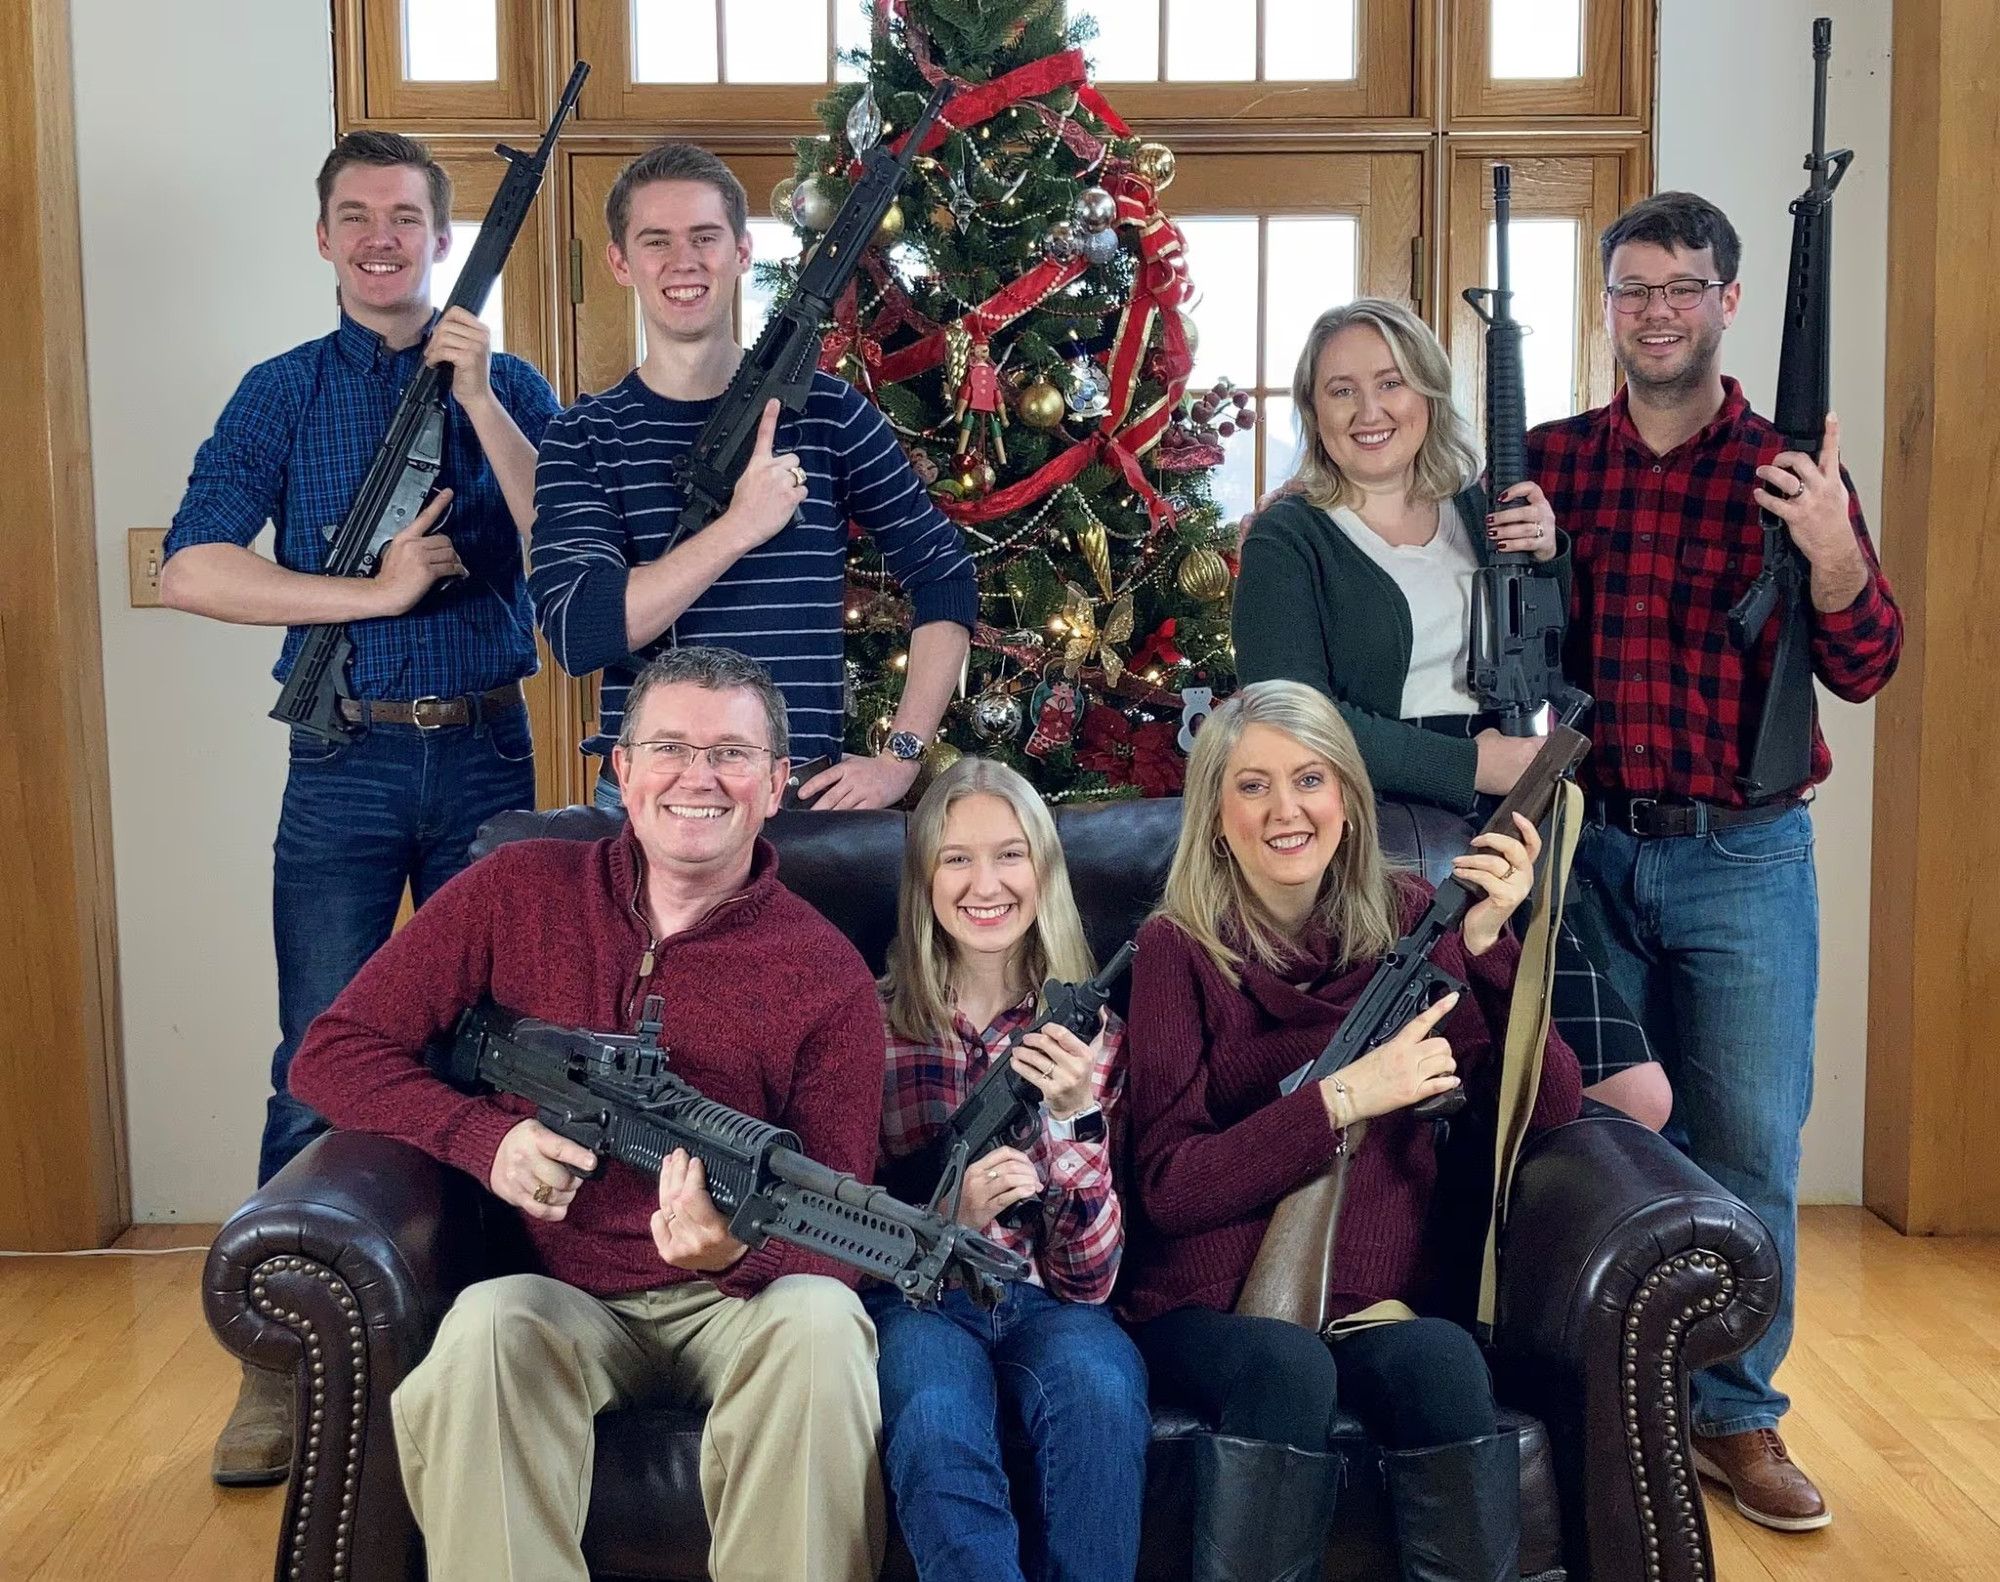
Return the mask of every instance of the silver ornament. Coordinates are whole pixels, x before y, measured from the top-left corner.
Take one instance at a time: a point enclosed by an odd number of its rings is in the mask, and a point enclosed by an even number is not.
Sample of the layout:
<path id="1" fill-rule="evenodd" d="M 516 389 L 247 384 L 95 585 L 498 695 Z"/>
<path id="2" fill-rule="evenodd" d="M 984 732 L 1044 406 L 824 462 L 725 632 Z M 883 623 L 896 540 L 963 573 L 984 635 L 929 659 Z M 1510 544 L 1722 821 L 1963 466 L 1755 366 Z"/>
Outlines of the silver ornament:
<path id="1" fill-rule="evenodd" d="M 1021 699 L 1013 693 L 992 690 L 981 693 L 975 700 L 972 709 L 972 724 L 974 732 L 984 743 L 993 744 L 1014 739 L 1019 733 L 1024 717 Z"/>
<path id="2" fill-rule="evenodd" d="M 1103 230 L 1114 225 L 1117 217 L 1116 199 L 1105 188 L 1093 186 L 1083 189 L 1075 200 L 1074 213 L 1077 224 L 1087 232 Z"/>
<path id="3" fill-rule="evenodd" d="M 863 94 L 850 109 L 845 122 L 845 133 L 850 146 L 857 157 L 864 155 L 880 141 L 883 128 L 883 119 L 876 103 L 871 83 L 864 86 Z"/>
<path id="4" fill-rule="evenodd" d="M 1081 253 L 1091 264 L 1101 266 L 1110 262 L 1120 252 L 1120 242 L 1116 229 L 1107 228 L 1085 232 L 1079 240 Z"/>
<path id="5" fill-rule="evenodd" d="M 1079 357 L 1068 363 L 1067 384 L 1067 399 L 1071 412 L 1077 417 L 1095 417 L 1103 415 L 1108 409 L 1110 388 L 1108 374 L 1088 358 Z"/>
<path id="6" fill-rule="evenodd" d="M 823 232 L 830 226 L 840 207 L 816 178 L 808 178 L 799 182 L 792 192 L 790 202 L 794 218 L 803 228 L 816 232 Z"/>
<path id="7" fill-rule="evenodd" d="M 1042 250 L 1046 258 L 1057 263 L 1066 262 L 1075 257 L 1078 251 L 1078 239 L 1075 228 L 1069 220 L 1057 220 L 1049 225 L 1042 242 Z"/>

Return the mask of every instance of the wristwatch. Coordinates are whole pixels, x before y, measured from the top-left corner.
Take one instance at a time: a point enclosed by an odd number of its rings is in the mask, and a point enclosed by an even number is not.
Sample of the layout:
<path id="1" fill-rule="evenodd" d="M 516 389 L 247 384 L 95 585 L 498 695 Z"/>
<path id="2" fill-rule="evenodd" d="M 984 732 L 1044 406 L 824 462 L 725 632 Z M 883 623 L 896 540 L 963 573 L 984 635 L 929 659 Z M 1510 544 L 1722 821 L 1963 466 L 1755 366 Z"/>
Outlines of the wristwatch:
<path id="1" fill-rule="evenodd" d="M 1050 1138 L 1057 1141 L 1068 1140 L 1092 1143 L 1103 1141 L 1107 1133 L 1105 1120 L 1100 1105 L 1093 1104 L 1065 1119 L 1046 1114 L 1045 1123 Z"/>
<path id="2" fill-rule="evenodd" d="M 888 737 L 886 745 L 890 755 L 900 761 L 908 763 L 920 760 L 926 744 L 923 738 L 908 730 L 897 730 Z"/>

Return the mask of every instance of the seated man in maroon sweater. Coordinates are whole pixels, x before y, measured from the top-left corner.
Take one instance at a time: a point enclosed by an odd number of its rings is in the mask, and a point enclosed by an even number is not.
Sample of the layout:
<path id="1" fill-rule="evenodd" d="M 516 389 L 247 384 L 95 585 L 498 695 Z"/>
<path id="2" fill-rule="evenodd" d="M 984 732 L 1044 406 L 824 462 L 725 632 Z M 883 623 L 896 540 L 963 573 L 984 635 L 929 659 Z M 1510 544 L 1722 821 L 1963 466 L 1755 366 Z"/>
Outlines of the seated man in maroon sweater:
<path id="1" fill-rule="evenodd" d="M 564 1026 L 630 1032 L 649 993 L 665 1000 L 663 1039 L 680 1074 L 712 1099 L 794 1130 L 815 1159 L 866 1178 L 874 1162 L 886 1039 L 874 985 L 861 957 L 836 929 L 778 883 L 774 850 L 759 837 L 788 773 L 785 703 L 760 665 L 723 649 L 685 647 L 654 661 L 633 685 L 614 762 L 630 823 L 597 844 L 545 840 L 506 845 L 447 884 L 312 1026 L 290 1072 L 294 1093 L 338 1126 L 395 1136 L 472 1175 L 523 1216 L 540 1270 L 472 1285 L 447 1313 L 431 1352 L 392 1397 L 402 1474 L 436 1577 L 585 1582 L 580 1540 L 589 1504 L 597 1412 L 641 1400 L 706 1406 L 699 1476 L 712 1535 L 710 1574 L 723 1582 L 873 1579 L 884 1544 L 874 1333 L 844 1268 L 775 1240 L 753 1252 L 733 1239 L 704 1189 L 699 1164 L 673 1154 L 657 1185 L 619 1162 L 585 1182 L 592 1154 L 541 1126 L 524 1100 L 464 1095 L 427 1072 L 422 1051 L 480 998 Z"/>

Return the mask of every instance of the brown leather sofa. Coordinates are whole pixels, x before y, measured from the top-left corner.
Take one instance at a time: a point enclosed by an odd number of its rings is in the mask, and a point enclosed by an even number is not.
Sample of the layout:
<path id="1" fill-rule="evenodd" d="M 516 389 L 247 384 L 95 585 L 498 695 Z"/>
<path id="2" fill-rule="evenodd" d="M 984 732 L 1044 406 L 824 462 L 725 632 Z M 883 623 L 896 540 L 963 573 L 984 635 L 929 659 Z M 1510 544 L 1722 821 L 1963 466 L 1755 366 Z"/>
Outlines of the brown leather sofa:
<path id="1" fill-rule="evenodd" d="M 1523 1573 L 1607 1582 L 1710 1582 L 1715 1570 L 1688 1442 L 1688 1372 L 1747 1348 L 1768 1324 L 1779 1288 L 1774 1243 L 1755 1215 L 1654 1134 L 1605 1110 L 1539 1137 L 1523 1157 L 1505 1247 L 1492 1365 L 1522 1449 Z M 400 1486 L 388 1400 L 424 1354 L 446 1309 L 465 1284 L 521 1265 L 517 1227 L 475 1181 L 404 1145 L 362 1133 L 325 1135 L 250 1200 L 219 1233 L 205 1266 L 205 1310 L 223 1344 L 249 1362 L 296 1371 L 301 1435 L 275 1563 L 280 1582 L 394 1582 L 423 1575 L 420 1542 Z M 595 1573 L 608 1578 L 696 1580 L 705 1576 L 706 1532 L 697 1479 L 698 1418 L 668 1411 L 626 1410 L 602 1419 L 585 1547 Z M 786 883 L 826 913 L 878 968 L 892 929 L 903 814 L 782 814 L 769 825 Z M 1093 946 L 1102 959 L 1134 930 L 1157 896 L 1178 827 L 1179 802 L 1164 800 L 1059 810 L 1056 819 Z M 1141 1579 L 1186 1577 L 1193 1477 L 1188 1446 L 1203 1424 L 1161 1409 L 1149 1462 Z M 1357 1424 L 1346 1446 L 1350 1468 L 1325 1566 L 1328 1580 L 1395 1575 L 1376 1454 Z M 1436 874 L 1461 826 L 1415 809 L 1385 808 L 1384 845 Z M 503 816 L 484 832 L 489 845 L 530 834 L 590 839 L 610 827 L 605 814 L 575 809 Z M 1447 1168 L 1477 1169 L 1478 1136 L 1455 1126 Z M 895 1542 L 884 1577 L 909 1578 L 910 1560 Z"/>

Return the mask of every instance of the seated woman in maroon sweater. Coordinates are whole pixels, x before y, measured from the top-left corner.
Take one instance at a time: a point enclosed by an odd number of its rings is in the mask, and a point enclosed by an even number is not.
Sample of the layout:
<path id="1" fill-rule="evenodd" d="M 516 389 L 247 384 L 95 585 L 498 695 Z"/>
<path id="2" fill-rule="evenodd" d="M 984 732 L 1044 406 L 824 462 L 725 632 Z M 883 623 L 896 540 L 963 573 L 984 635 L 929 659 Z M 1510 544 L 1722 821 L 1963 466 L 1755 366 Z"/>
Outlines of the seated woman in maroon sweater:
<path id="1" fill-rule="evenodd" d="M 1338 1408 L 1359 1417 L 1383 1449 L 1405 1582 L 1513 1582 L 1518 1552 L 1518 1449 L 1513 1435 L 1498 1430 L 1490 1377 L 1472 1335 L 1437 1315 L 1340 1330 L 1328 1343 L 1305 1328 L 1232 1312 L 1277 1202 L 1325 1172 L 1353 1139 L 1331 1302 L 1337 1320 L 1392 1301 L 1422 1313 L 1442 1274 L 1429 1253 L 1438 1167 L 1433 1128 L 1409 1108 L 1464 1081 L 1475 1104 L 1493 1091 L 1519 950 L 1503 926 L 1527 892 L 1539 841 L 1523 820 L 1519 839 L 1486 836 L 1455 872 L 1484 895 L 1433 960 L 1469 986 L 1333 1077 L 1280 1097 L 1279 1080 L 1317 1055 L 1343 1022 L 1383 955 L 1429 901 L 1422 881 L 1390 872 L 1379 847 L 1371 785 L 1353 734 L 1324 695 L 1297 682 L 1249 685 L 1205 723 L 1188 766 L 1183 824 L 1160 911 L 1140 932 L 1129 1016 L 1127 1242 L 1122 1301 L 1160 1400 L 1195 1410 L 1220 1432 L 1198 1450 L 1197 1575 L 1246 1582 L 1316 1577 L 1340 1472 L 1331 1449 Z M 1551 1033 L 1532 1124 L 1543 1128 L 1575 1117 L 1581 1088 L 1574 1054 Z"/>

